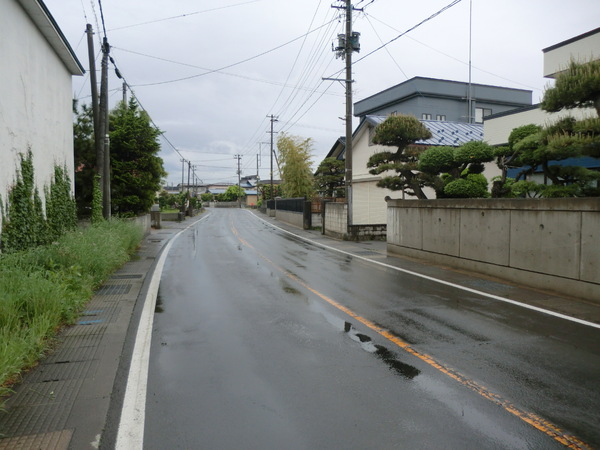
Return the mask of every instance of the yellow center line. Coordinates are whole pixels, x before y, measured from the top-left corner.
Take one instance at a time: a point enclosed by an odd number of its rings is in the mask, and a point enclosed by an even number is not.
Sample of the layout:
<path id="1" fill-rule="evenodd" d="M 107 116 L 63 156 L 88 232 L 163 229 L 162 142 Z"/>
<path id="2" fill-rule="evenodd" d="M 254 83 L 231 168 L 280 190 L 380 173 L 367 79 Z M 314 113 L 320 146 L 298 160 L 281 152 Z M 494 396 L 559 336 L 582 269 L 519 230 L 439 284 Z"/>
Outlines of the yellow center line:
<path id="1" fill-rule="evenodd" d="M 390 331 L 359 315 L 350 309 L 315 289 L 291 273 L 276 264 L 241 237 L 233 224 L 231 224 L 231 230 L 241 243 L 254 251 L 264 260 L 287 277 L 340 311 L 351 317 L 410 354 L 418 358 L 432 367 L 495 404 L 569 448 L 576 449 L 592 449 L 588 445 L 576 437 L 566 433 L 550 422 L 531 412 L 519 409 L 508 401 L 484 386 L 470 379 L 453 369 L 443 365 L 427 354 L 418 351 Z"/>

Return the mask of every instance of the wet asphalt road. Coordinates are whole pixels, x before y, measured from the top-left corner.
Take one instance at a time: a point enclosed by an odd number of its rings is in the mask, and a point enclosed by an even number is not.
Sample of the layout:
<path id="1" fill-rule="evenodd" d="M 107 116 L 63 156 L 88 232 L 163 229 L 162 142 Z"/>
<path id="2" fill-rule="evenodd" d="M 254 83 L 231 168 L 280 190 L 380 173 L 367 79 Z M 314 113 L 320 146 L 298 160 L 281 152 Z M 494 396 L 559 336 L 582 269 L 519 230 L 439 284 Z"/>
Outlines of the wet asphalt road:
<path id="1" fill-rule="evenodd" d="M 148 385 L 144 447 L 150 449 L 180 448 L 191 449 L 269 449 L 508 448 L 553 449 L 569 445 L 600 447 L 600 331 L 451 288 L 307 244 L 276 230 L 245 210 L 217 209 L 179 237 L 170 251 L 161 282 L 153 332 Z"/>

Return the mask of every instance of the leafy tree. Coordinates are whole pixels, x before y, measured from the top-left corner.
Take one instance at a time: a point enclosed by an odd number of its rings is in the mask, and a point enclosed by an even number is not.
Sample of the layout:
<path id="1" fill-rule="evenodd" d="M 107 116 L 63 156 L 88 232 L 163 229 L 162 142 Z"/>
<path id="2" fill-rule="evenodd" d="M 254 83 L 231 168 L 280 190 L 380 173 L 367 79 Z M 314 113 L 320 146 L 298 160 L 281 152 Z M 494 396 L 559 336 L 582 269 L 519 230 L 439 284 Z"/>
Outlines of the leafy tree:
<path id="1" fill-rule="evenodd" d="M 320 164 L 314 176 L 315 186 L 316 191 L 321 195 L 325 197 L 330 197 L 345 198 L 345 161 L 332 157 L 324 159 Z"/>
<path id="2" fill-rule="evenodd" d="M 260 193 L 261 197 L 263 201 L 271 200 L 277 197 L 280 197 L 282 193 L 280 185 L 274 184 L 273 187 L 273 192 L 271 192 L 271 187 L 270 183 L 268 184 L 261 184 L 258 189 Z"/>
<path id="3" fill-rule="evenodd" d="M 507 175 L 508 168 L 521 165 L 520 156 L 520 152 L 515 149 L 515 144 L 525 138 L 540 132 L 543 127 L 533 124 L 529 124 L 513 129 L 508 139 L 508 146 L 497 147 L 494 151 L 497 166 L 501 169 L 502 173 L 499 179 L 494 180 L 492 190 L 492 197 L 512 197 L 512 181 L 509 182 Z"/>
<path id="4" fill-rule="evenodd" d="M 571 116 L 558 121 L 553 125 L 542 128 L 535 132 L 533 127 L 528 128 L 531 134 L 527 134 L 527 129 L 523 127 L 514 130 L 509 141 L 509 145 L 514 151 L 510 163 L 512 167 L 523 167 L 516 177 L 516 183 L 512 187 L 512 193 L 522 197 L 523 187 L 531 187 L 531 184 L 518 184 L 526 175 L 541 171 L 546 179 L 551 181 L 551 186 L 536 188 L 533 192 L 535 196 L 550 197 L 593 196 L 599 195 L 599 190 L 594 185 L 596 181 L 600 179 L 600 173 L 578 166 L 570 166 L 555 164 L 555 162 L 582 156 L 581 147 L 574 144 L 577 122 Z M 566 138 L 570 145 L 557 145 L 557 139 Z"/>
<path id="5" fill-rule="evenodd" d="M 494 156 L 493 148 L 484 142 L 478 141 L 466 142 L 461 147 L 431 147 L 421 153 L 418 168 L 426 177 L 426 184 L 434 188 L 438 198 L 473 198 L 488 197 L 487 180 L 482 174 L 484 170 L 484 163 L 493 160 Z"/>
<path id="6" fill-rule="evenodd" d="M 219 195 L 219 201 L 229 202 L 236 201 L 240 198 L 245 197 L 245 192 L 239 185 L 233 185 L 228 187 L 225 193 Z"/>
<path id="7" fill-rule="evenodd" d="M 418 141 L 431 138 L 431 133 L 420 121 L 413 116 L 403 115 L 394 115 L 389 117 L 375 128 L 373 143 L 388 146 L 397 147 L 396 152 L 378 152 L 370 157 L 367 166 L 371 175 L 379 175 L 389 171 L 395 171 L 397 175 L 391 176 L 385 176 L 377 183 L 377 187 L 386 188 L 394 191 L 403 190 L 409 195 L 415 196 L 420 199 L 427 199 L 423 189 L 429 178 L 417 171 L 419 154 L 423 151 L 411 145 Z"/>
<path id="8" fill-rule="evenodd" d="M 149 116 L 138 108 L 136 101 L 132 98 L 128 104 L 121 103 L 111 113 L 109 122 L 110 130 L 110 148 L 112 171 L 112 178 L 111 185 L 113 210 L 120 215 L 140 214 L 149 211 L 154 202 L 156 192 L 160 189 L 161 179 L 166 175 L 162 160 L 158 155 L 160 148 L 158 140 L 160 131 L 151 125 Z"/>
<path id="9" fill-rule="evenodd" d="M 74 124 L 74 152 L 75 174 L 75 196 L 77 207 L 77 212 L 80 217 L 86 217 L 92 214 L 91 209 L 94 195 L 93 188 L 94 178 L 96 174 L 96 156 L 94 136 L 92 108 L 84 104 L 79 111 L 76 101 L 74 103 L 74 113 L 76 114 Z"/>
<path id="10" fill-rule="evenodd" d="M 509 146 L 497 149 L 498 165 L 503 171 L 503 177 L 496 182 L 493 191 L 495 196 L 538 196 L 549 197 L 600 196 L 600 190 L 597 186 L 600 179 L 600 173 L 578 166 L 567 166 L 555 163 L 572 158 L 587 156 L 600 157 L 600 117 L 591 117 L 583 120 L 577 120 L 572 117 L 565 117 L 548 126 L 528 125 L 514 129 L 509 138 Z M 541 108 L 549 112 L 556 112 L 567 109 L 594 107 L 600 116 L 600 61 L 577 63 L 572 61 L 567 69 L 557 77 L 554 87 L 548 88 L 545 93 Z M 539 171 L 543 173 L 545 180 L 549 180 L 552 184 L 535 186 L 533 181 L 521 182 L 520 178 Z M 506 182 L 506 171 L 507 167 L 523 167 L 508 193 Z"/>
<path id="11" fill-rule="evenodd" d="M 213 201 L 214 197 L 215 196 L 211 193 L 202 193 L 200 199 L 201 197 L 202 202 L 209 202 Z"/>
<path id="12" fill-rule="evenodd" d="M 311 169 L 311 165 L 312 139 L 304 139 L 284 133 L 279 136 L 277 143 L 277 147 L 281 166 L 282 188 L 284 196 L 288 198 L 307 197 L 311 197 L 314 193 L 313 175 Z"/>

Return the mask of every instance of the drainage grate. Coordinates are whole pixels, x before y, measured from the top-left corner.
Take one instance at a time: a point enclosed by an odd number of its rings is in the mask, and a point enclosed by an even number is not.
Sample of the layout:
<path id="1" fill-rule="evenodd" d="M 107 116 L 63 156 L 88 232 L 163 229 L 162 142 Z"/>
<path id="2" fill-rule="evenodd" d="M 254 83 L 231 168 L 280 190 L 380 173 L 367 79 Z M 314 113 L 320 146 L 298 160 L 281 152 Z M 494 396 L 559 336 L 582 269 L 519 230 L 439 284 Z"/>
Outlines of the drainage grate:
<path id="1" fill-rule="evenodd" d="M 137 279 L 142 278 L 143 275 L 139 274 L 124 274 L 120 275 L 114 275 L 110 278 L 115 279 Z"/>
<path id="2" fill-rule="evenodd" d="M 128 284 L 123 285 L 105 285 L 99 288 L 95 295 L 123 295 L 128 294 L 132 286 L 132 285 Z"/>

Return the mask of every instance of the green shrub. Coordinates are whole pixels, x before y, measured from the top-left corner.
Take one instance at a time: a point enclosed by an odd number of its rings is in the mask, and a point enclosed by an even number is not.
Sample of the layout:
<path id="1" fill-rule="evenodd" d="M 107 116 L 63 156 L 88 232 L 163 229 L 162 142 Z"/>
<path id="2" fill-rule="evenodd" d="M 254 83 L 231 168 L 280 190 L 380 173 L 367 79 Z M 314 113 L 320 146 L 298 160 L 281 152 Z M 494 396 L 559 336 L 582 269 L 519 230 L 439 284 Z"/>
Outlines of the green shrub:
<path id="1" fill-rule="evenodd" d="M 6 392 L 6 384 L 17 379 L 21 370 L 34 364 L 47 348 L 53 336 L 60 327 L 74 322 L 95 289 L 109 277 L 111 273 L 126 262 L 137 247 L 143 236 L 143 230 L 132 222 L 116 220 L 109 220 L 93 225 L 85 229 L 68 232 L 51 244 L 0 256 L 0 395 Z"/>

